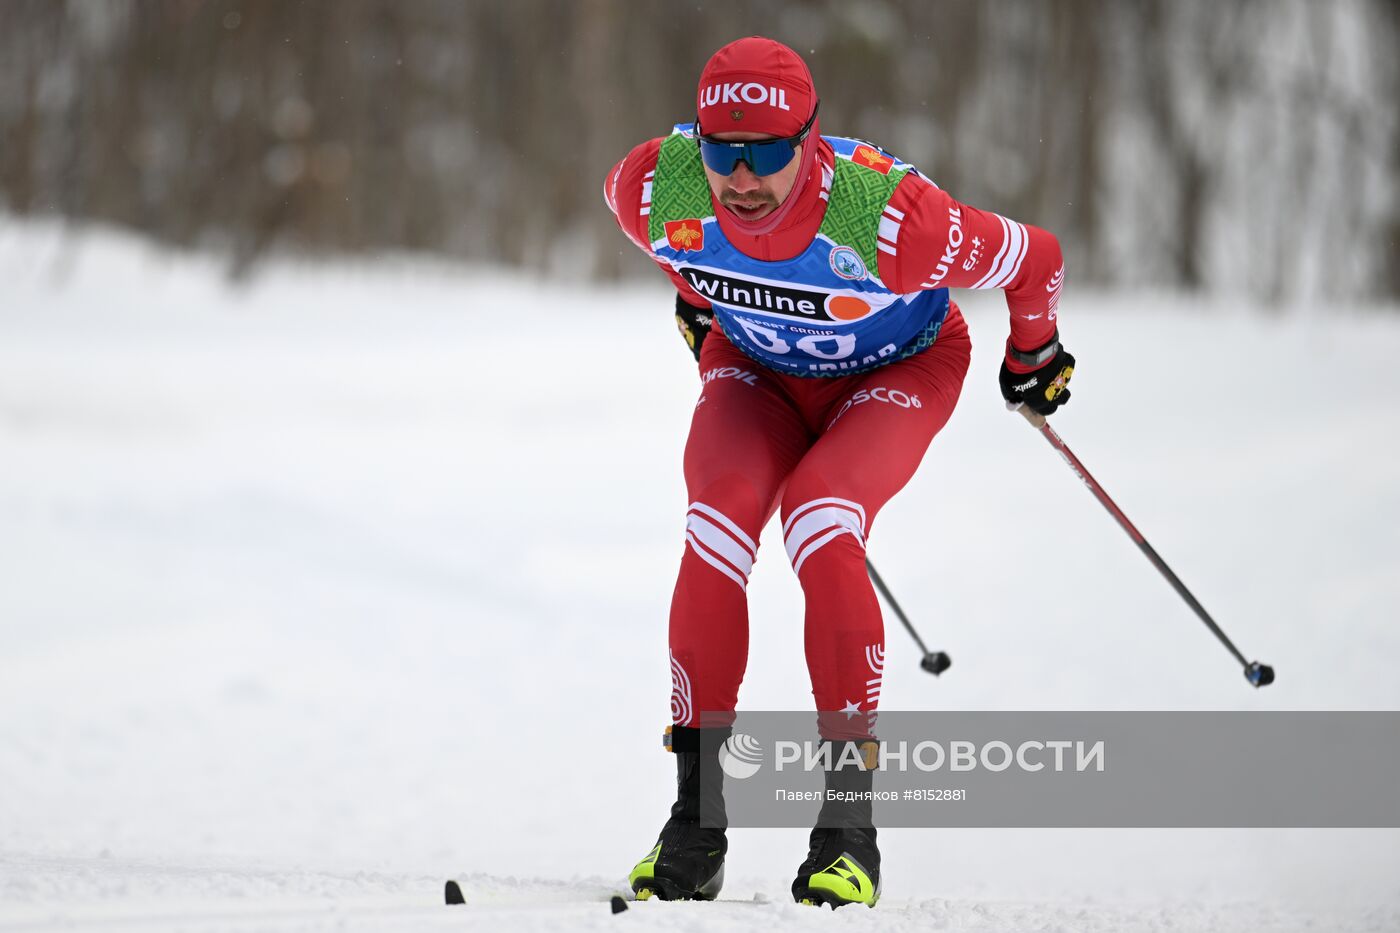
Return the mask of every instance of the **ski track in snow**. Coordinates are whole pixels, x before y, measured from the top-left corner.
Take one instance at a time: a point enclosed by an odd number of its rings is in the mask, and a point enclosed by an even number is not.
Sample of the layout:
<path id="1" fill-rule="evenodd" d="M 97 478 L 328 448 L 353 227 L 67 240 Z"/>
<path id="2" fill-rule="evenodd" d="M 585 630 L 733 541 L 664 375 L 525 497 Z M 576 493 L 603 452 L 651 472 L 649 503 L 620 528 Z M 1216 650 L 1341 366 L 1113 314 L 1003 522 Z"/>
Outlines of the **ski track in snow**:
<path id="1" fill-rule="evenodd" d="M 807 848 L 803 830 L 733 830 L 724 900 L 713 904 L 644 903 L 613 917 L 606 902 L 651 843 L 673 793 L 671 760 L 654 747 L 668 707 L 665 622 L 685 502 L 678 464 L 697 380 L 672 326 L 666 287 L 584 288 L 419 260 L 272 266 L 248 286 L 229 287 L 211 259 L 167 254 L 122 235 L 0 220 L 0 811 L 0 931 L 795 930 L 1400 930 L 1400 831 L 1288 830 L 886 830 L 884 899 L 876 910 L 815 911 L 788 902 L 789 874 Z M 1257 692 L 1039 437 L 1002 410 L 994 379 L 1006 315 L 1000 296 L 961 294 L 976 346 L 961 405 L 913 482 L 878 518 L 870 553 L 929 641 L 956 658 L 947 676 L 929 679 L 899 627 L 888 630 L 885 709 L 1397 709 L 1400 418 L 1386 383 L 1400 352 L 1400 318 L 1360 308 L 1274 315 L 1179 297 L 1076 294 L 1071 281 L 1063 301 L 1065 342 L 1079 358 L 1073 404 L 1055 417 L 1057 430 L 1245 651 L 1277 666 L 1279 683 Z M 804 708 L 810 701 L 800 646 L 800 593 L 770 527 L 751 583 L 752 626 L 746 708 Z M 1009 584 L 1005 536 L 1031 513 L 1059 546 L 1055 561 L 1020 566 Z M 445 878 L 461 879 L 469 905 L 442 906 Z"/>
<path id="2" fill-rule="evenodd" d="M 217 864 L 172 865 L 155 862 L 40 858 L 6 859 L 0 865 L 24 882 L 5 889 L 7 908 L 0 930 L 98 929 L 108 931 L 177 930 L 404 930 L 506 929 L 528 931 L 588 930 L 776 930 L 841 929 L 994 931 L 1013 930 L 1135 931 L 1222 930 L 1394 930 L 1400 915 L 1395 909 L 1301 911 L 1296 907 L 1241 902 L 1110 904 L 982 899 L 974 900 L 885 898 L 875 911 L 846 909 L 836 913 L 795 905 L 780 890 L 728 891 L 714 904 L 631 903 L 623 915 L 612 915 L 608 900 L 623 887 L 601 878 L 569 882 L 514 879 L 475 874 L 458 876 L 468 904 L 449 908 L 436 903 L 443 881 L 426 876 L 338 875 L 299 870 L 248 870 Z"/>

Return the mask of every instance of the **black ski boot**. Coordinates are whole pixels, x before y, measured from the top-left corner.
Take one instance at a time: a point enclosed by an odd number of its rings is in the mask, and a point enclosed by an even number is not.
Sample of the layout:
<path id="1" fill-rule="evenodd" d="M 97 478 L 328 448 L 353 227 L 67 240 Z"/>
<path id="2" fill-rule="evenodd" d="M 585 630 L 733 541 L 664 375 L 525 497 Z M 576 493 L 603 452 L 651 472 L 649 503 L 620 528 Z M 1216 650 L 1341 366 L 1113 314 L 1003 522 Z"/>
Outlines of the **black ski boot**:
<path id="1" fill-rule="evenodd" d="M 856 799 L 824 799 L 817 823 L 810 836 L 808 856 L 799 868 L 792 886 L 793 898 L 800 903 L 817 905 L 828 904 L 834 908 L 860 902 L 872 908 L 880 897 L 880 858 L 873 821 L 871 793 L 878 752 L 877 743 L 867 740 L 863 742 L 831 742 L 831 768 L 825 774 L 825 789 L 855 795 Z M 868 769 L 862 769 L 849 761 L 845 768 L 836 768 L 846 747 L 853 747 Z"/>
<path id="2" fill-rule="evenodd" d="M 654 895 L 663 900 L 713 900 L 721 890 L 727 842 L 725 831 L 727 827 L 723 796 L 723 774 L 718 763 L 718 749 L 731 733 L 731 728 L 700 728 L 669 726 L 664 741 L 677 758 L 677 799 L 653 849 L 630 871 L 629 882 L 638 900 L 645 900 Z M 708 825 L 701 826 L 702 805 Z"/>

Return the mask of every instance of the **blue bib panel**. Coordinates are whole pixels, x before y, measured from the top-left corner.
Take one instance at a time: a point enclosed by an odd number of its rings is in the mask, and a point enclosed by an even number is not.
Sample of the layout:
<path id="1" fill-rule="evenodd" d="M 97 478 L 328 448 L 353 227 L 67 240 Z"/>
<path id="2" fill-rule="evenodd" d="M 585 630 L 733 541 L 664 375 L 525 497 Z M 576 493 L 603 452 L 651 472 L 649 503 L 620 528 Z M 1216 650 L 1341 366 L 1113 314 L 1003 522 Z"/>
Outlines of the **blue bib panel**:
<path id="1" fill-rule="evenodd" d="M 892 229 L 880 224 L 887 202 L 888 179 L 873 201 L 862 174 L 877 171 L 851 159 L 853 154 L 868 160 L 872 151 L 884 159 L 882 177 L 913 168 L 858 140 L 824 136 L 836 152 L 838 163 L 831 185 L 827 219 L 809 247 L 793 259 L 765 263 L 744 254 L 727 240 L 710 204 L 702 217 L 657 218 L 652 249 L 709 302 L 726 337 L 747 355 L 770 369 L 796 376 L 837 376 L 868 371 L 922 351 L 933 343 L 950 307 L 947 288 L 900 295 L 887 289 L 878 277 L 875 231 Z M 661 188 L 674 182 L 662 172 L 675 164 L 663 159 L 653 180 L 653 208 L 673 202 Z M 691 194 L 682 201 L 693 213 L 700 213 L 691 178 L 687 179 Z M 690 124 L 676 127 L 677 134 L 690 138 Z"/>

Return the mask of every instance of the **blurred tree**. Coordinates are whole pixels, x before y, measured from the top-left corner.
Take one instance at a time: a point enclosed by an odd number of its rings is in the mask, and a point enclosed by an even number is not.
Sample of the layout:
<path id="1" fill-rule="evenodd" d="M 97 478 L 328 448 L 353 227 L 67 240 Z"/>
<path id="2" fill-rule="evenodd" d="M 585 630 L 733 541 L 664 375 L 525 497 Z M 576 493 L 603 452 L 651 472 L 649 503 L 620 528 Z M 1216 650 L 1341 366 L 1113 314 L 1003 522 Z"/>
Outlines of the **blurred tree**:
<path id="1" fill-rule="evenodd" d="M 1063 239 L 1076 283 L 1245 291 L 1281 304 L 1327 296 L 1399 298 L 1400 64 L 1400 6 L 1392 0 L 1120 0 L 940 0 L 635 3 L 616 0 L 9 0 L 0 5 L 0 208 L 12 214 L 125 224 L 175 246 L 219 250 L 242 275 L 273 250 L 306 254 L 422 250 L 566 275 L 652 275 L 647 262 L 616 235 L 599 197 L 603 174 L 629 147 L 692 115 L 695 76 L 714 48 L 743 34 L 775 35 L 808 57 L 822 94 L 824 131 L 872 139 L 912 161 L 958 198 L 1053 229 Z"/>

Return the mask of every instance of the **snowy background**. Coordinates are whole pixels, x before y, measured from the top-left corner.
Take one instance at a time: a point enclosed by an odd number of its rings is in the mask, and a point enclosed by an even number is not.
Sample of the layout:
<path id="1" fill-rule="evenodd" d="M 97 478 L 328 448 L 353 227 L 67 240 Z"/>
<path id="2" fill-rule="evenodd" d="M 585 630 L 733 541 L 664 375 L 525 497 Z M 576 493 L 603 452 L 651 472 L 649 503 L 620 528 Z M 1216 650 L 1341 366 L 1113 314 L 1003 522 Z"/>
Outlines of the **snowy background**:
<path id="1" fill-rule="evenodd" d="M 1400 927 L 1400 831 L 894 830 L 883 833 L 885 898 L 875 911 L 818 912 L 788 903 L 787 885 L 806 848 L 803 830 L 733 830 L 725 898 L 753 903 L 644 904 L 613 918 L 605 903 L 652 841 L 672 797 L 673 760 L 656 747 L 667 717 L 666 610 L 683 539 L 680 455 L 697 379 L 671 324 L 666 286 L 572 287 L 490 270 L 398 259 L 304 267 L 278 261 L 245 286 L 229 288 L 217 260 L 166 254 L 129 235 L 0 222 L 0 931 L 493 929 L 1395 930 Z M 890 617 L 886 709 L 1399 709 L 1400 567 L 1400 419 L 1392 391 L 1400 318 L 1367 307 L 1273 316 L 1235 303 L 1068 292 L 1063 305 L 1065 339 L 1082 364 L 1057 428 L 1246 653 L 1276 665 L 1279 683 L 1257 692 L 1041 438 L 1002 409 L 994 378 L 1005 313 L 999 296 L 961 295 L 977 346 L 961 406 L 915 479 L 876 522 L 870 553 L 929 641 L 956 661 L 937 681 L 918 670 L 915 648 Z M 801 596 L 776 540 L 765 534 L 751 591 L 754 623 L 745 708 L 805 708 L 810 701 L 800 646 Z M 440 907 L 445 878 L 461 879 L 469 906 Z M 1017 557 L 1059 541 L 1053 566 Z"/>

